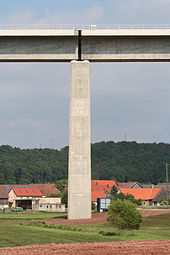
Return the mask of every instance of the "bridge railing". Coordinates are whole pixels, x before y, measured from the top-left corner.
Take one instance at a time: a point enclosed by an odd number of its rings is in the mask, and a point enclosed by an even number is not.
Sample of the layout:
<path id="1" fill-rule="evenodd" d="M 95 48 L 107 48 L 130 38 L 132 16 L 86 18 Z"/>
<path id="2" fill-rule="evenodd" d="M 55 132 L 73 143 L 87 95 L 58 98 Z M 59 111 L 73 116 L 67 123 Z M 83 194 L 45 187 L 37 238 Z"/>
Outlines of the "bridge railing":
<path id="1" fill-rule="evenodd" d="M 27 29 L 38 29 L 53 30 L 51 29 L 58 30 L 97 30 L 111 30 L 130 29 L 170 29 L 170 24 L 87 24 L 83 25 L 65 24 L 58 25 L 54 24 L 20 24 L 22 25 L 16 24 L 4 24 L 0 25 L 0 30 L 8 30 Z"/>

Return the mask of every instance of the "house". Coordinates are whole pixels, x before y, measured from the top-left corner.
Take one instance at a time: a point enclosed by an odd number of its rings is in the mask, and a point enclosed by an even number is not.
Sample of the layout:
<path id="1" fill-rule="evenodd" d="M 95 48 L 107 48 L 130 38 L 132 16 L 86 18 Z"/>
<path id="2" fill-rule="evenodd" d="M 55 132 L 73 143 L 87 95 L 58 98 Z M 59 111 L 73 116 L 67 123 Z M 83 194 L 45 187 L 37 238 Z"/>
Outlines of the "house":
<path id="1" fill-rule="evenodd" d="M 143 188 L 143 185 L 137 182 L 128 182 L 124 183 L 120 182 L 118 184 L 118 188 Z"/>
<path id="2" fill-rule="evenodd" d="M 15 208 L 20 207 L 24 209 L 32 209 L 33 201 L 43 196 L 43 195 L 39 189 L 37 188 L 25 187 L 21 188 L 23 187 L 18 188 L 20 187 L 16 188 L 12 188 L 9 192 L 9 204 L 10 208 Z"/>
<path id="3" fill-rule="evenodd" d="M 116 181 L 112 180 L 92 180 L 91 184 L 91 188 L 92 202 L 94 202 L 97 206 L 97 199 L 100 198 L 107 198 L 111 191 L 112 186 L 116 186 L 117 187 L 118 185 Z"/>
<path id="4" fill-rule="evenodd" d="M 61 198 L 57 197 L 52 198 L 44 197 L 43 198 L 39 198 L 35 200 L 33 200 L 32 206 L 32 210 L 36 211 L 40 211 L 57 212 L 65 212 L 65 205 L 63 204 L 61 204 Z"/>
<path id="5" fill-rule="evenodd" d="M 55 195 L 53 196 L 60 194 L 60 191 L 56 188 L 54 184 L 30 184 L 28 185 L 1 185 L 4 187 L 2 188 L 6 190 L 6 198 L 8 202 L 10 208 L 15 208 L 20 207 L 24 209 L 37 210 L 46 211 L 57 212 L 61 212 L 65 211 L 65 206 L 61 204 L 61 198 L 55 197 L 51 198 L 48 196 Z"/>
<path id="6" fill-rule="evenodd" d="M 4 186 L 0 186 L 0 210 L 4 210 L 9 207 L 8 198 L 8 194 L 7 190 Z"/>
<path id="7" fill-rule="evenodd" d="M 107 195 L 105 191 L 104 190 L 98 191 L 93 190 L 92 193 L 92 201 L 97 207 L 97 199 L 100 198 L 107 198 Z"/>
<path id="8" fill-rule="evenodd" d="M 27 184 L 25 185 L 1 185 L 2 188 L 2 186 L 5 187 L 8 191 L 8 192 L 13 188 L 37 188 L 41 191 L 44 196 L 48 196 L 61 194 L 60 193 L 60 192 L 55 186 L 55 184 Z"/>
<path id="9" fill-rule="evenodd" d="M 159 188 L 141 188 L 143 189 L 137 188 L 119 188 L 120 192 L 126 195 L 134 195 L 132 196 L 136 199 L 140 199 L 142 200 L 142 204 L 143 206 L 147 206 L 152 205 L 152 200 L 153 202 L 154 198 L 156 198 L 161 191 L 161 189 Z"/>
<path id="10" fill-rule="evenodd" d="M 167 200 L 167 198 L 170 199 L 170 191 L 161 190 L 161 191 L 152 201 L 152 205 L 155 206 L 160 206 L 162 201 L 163 200 Z M 166 205 L 165 203 L 164 205 Z"/>

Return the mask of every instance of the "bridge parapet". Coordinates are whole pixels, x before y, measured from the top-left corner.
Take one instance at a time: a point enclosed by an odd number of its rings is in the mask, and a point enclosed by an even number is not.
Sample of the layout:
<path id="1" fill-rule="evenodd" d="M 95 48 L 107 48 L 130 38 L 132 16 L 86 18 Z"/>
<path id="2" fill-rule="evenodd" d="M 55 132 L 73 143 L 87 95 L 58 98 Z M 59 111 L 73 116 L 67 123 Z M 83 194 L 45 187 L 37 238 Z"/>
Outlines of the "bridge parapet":
<path id="1" fill-rule="evenodd" d="M 143 29 L 147 30 L 149 29 L 153 30 L 154 29 L 158 30 L 163 29 L 170 29 L 170 24 L 0 24 L 0 30 L 26 30 L 24 29 L 33 30 L 40 30 L 38 29 L 47 30 L 125 30 L 125 29 L 129 30 Z"/>

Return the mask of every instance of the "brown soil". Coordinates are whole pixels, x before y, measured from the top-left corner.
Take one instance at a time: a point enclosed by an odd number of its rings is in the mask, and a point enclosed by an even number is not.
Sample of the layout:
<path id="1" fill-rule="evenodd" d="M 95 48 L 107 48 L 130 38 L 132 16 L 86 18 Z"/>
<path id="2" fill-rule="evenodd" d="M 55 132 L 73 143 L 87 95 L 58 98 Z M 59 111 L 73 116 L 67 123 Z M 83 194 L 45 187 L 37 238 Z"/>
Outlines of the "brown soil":
<path id="1" fill-rule="evenodd" d="M 36 245 L 32 245 L 23 247 L 7 248 L 0 249 L 0 254 L 3 255 L 116 255 L 118 254 L 125 255 L 170 255 L 170 240 L 162 241 L 132 241 L 124 242 L 102 243 L 85 243 L 63 244 L 54 244 Z"/>
<path id="2" fill-rule="evenodd" d="M 163 214 L 170 214 L 170 209 L 145 209 L 141 210 L 143 216 L 146 217 L 158 215 Z"/>
<path id="3" fill-rule="evenodd" d="M 92 219 L 80 220 L 70 220 L 58 218 L 56 219 L 51 219 L 43 220 L 44 222 L 52 224 L 63 225 L 73 225 L 90 224 L 102 224 L 107 222 L 107 213 L 99 213 L 101 214 L 96 214 L 92 215 Z M 144 217 L 146 217 L 163 214 L 170 214 L 170 209 L 139 209 Z"/>

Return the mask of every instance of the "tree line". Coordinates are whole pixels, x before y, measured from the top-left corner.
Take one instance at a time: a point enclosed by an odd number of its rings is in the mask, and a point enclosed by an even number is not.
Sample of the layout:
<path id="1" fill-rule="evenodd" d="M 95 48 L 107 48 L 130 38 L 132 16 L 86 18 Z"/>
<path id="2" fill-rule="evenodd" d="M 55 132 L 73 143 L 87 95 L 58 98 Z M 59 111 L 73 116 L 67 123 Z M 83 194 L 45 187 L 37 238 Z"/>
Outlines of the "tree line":
<path id="1" fill-rule="evenodd" d="M 135 181 L 143 183 L 151 183 L 156 184 L 160 182 L 165 182 L 165 162 L 170 163 L 170 144 L 160 143 L 148 143 L 126 142 L 117 142 L 109 141 L 107 142 L 104 141 L 92 144 L 92 179 L 113 179 L 122 182 Z M 21 149 L 16 147 L 12 147 L 8 145 L 2 145 L 0 148 L 0 184 L 18 184 L 41 183 L 54 183 L 60 180 L 68 178 L 67 174 L 68 162 L 68 147 L 65 147 L 60 150 L 56 150 L 47 148 L 43 149 Z"/>

